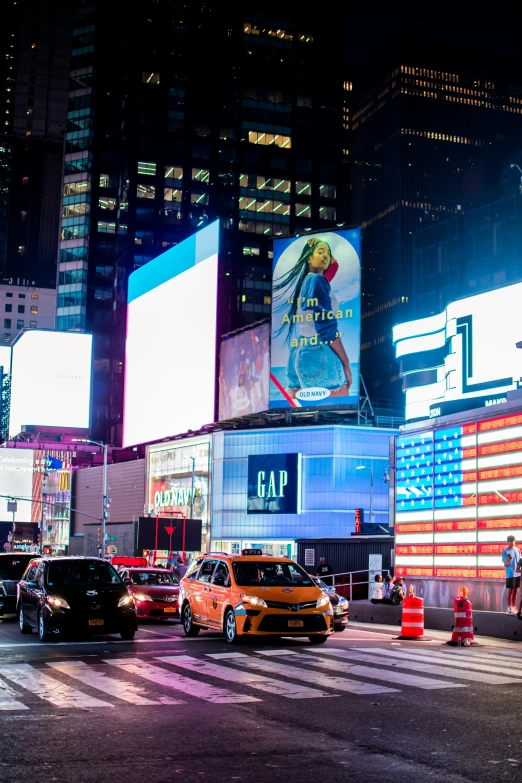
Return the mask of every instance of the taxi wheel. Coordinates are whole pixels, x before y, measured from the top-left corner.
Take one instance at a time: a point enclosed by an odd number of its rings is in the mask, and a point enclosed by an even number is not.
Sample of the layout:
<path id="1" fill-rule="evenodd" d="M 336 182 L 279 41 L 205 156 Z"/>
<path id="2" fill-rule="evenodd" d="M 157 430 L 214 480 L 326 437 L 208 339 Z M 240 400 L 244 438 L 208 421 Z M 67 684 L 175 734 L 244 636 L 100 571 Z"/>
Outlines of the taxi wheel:
<path id="1" fill-rule="evenodd" d="M 227 612 L 225 617 L 224 630 L 226 641 L 231 644 L 238 643 L 241 638 L 237 633 L 235 613 L 234 613 L 233 609 L 229 609 Z"/>
<path id="2" fill-rule="evenodd" d="M 200 627 L 195 625 L 194 626 L 191 608 L 189 603 L 187 602 L 183 610 L 182 622 L 185 635 L 191 637 L 197 636 L 200 631 Z"/>
<path id="3" fill-rule="evenodd" d="M 309 642 L 312 644 L 323 644 L 328 640 L 328 636 L 318 636 L 313 635 L 315 636 L 309 636 Z"/>

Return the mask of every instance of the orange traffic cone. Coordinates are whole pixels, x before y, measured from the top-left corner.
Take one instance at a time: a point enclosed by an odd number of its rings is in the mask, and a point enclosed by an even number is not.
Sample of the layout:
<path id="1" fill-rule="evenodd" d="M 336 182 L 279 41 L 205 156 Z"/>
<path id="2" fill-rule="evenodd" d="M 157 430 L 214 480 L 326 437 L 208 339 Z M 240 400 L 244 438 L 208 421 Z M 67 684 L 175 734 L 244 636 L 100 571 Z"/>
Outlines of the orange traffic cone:
<path id="1" fill-rule="evenodd" d="M 462 587 L 458 596 L 454 601 L 454 627 L 451 640 L 445 644 L 453 646 L 465 646 L 478 645 L 474 640 L 474 634 L 472 610 L 472 605 L 468 598 L 468 588 Z"/>
<path id="2" fill-rule="evenodd" d="M 403 603 L 402 618 L 401 635 L 396 639 L 411 640 L 422 640 L 424 636 L 424 599 L 414 596 L 413 585 L 409 586 L 409 595 L 405 598 Z"/>

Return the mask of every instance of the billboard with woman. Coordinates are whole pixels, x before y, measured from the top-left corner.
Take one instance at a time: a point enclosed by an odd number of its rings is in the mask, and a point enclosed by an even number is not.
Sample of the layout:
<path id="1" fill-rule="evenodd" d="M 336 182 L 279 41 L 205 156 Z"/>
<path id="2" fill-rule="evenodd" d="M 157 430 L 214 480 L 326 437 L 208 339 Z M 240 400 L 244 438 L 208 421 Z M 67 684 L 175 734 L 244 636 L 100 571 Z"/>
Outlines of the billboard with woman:
<path id="1" fill-rule="evenodd" d="M 361 272 L 360 257 L 361 229 L 330 231 L 305 236 L 275 240 L 272 297 L 270 408 L 327 407 L 357 404 L 359 397 L 360 308 L 360 286 Z"/>

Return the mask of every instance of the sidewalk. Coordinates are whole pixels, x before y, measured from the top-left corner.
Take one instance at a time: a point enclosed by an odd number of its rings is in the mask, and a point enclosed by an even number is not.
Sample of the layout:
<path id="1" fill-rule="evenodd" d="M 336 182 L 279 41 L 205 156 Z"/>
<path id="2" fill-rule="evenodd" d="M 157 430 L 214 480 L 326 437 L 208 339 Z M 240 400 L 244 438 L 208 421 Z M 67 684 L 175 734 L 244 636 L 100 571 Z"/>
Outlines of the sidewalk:
<path id="1" fill-rule="evenodd" d="M 522 658 L 522 652 L 517 642 L 493 637 L 483 636 L 475 636 L 475 641 L 485 647 L 493 647 L 497 649 L 515 650 L 520 652 Z M 371 623 L 372 631 L 383 631 L 383 637 L 395 641 L 400 632 L 400 628 L 394 625 Z M 423 641 L 431 641 L 443 643 L 448 642 L 452 633 L 430 629 L 426 629 Z M 348 627 L 352 629 L 363 628 L 369 630 L 367 622 L 350 621 Z M 402 643 L 408 643 L 408 640 L 398 640 Z M 471 648 L 462 648 L 466 650 Z"/>
<path id="2" fill-rule="evenodd" d="M 514 616 L 497 612 L 473 611 L 473 618 L 474 634 L 486 638 L 501 639 L 516 643 L 522 641 L 522 623 Z M 377 624 L 384 627 L 400 628 L 402 619 L 402 606 L 372 604 L 369 600 L 350 601 L 350 623 L 355 622 L 371 624 Z M 453 630 L 454 622 L 454 616 L 453 609 L 429 607 L 424 606 L 424 621 L 426 630 L 443 632 L 449 636 Z"/>

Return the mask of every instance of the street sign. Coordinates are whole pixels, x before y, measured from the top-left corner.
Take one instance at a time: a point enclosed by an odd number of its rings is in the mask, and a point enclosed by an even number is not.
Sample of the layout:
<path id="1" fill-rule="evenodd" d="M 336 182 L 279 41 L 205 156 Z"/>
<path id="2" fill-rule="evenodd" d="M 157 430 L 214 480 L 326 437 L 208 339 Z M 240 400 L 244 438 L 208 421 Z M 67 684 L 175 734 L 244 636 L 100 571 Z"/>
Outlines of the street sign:
<path id="1" fill-rule="evenodd" d="M 117 536 L 112 536 L 106 535 L 106 541 L 117 541 Z"/>
<path id="2" fill-rule="evenodd" d="M 110 546 L 106 546 L 106 554 L 109 555 L 113 555 L 117 554 L 117 547 L 113 545 L 108 545 Z"/>

